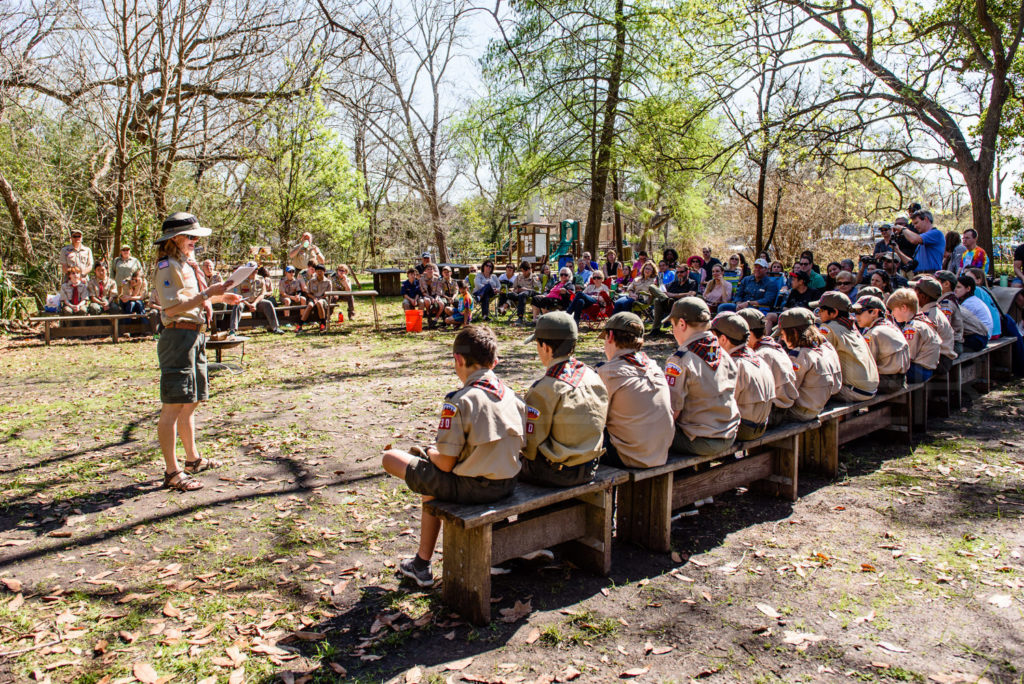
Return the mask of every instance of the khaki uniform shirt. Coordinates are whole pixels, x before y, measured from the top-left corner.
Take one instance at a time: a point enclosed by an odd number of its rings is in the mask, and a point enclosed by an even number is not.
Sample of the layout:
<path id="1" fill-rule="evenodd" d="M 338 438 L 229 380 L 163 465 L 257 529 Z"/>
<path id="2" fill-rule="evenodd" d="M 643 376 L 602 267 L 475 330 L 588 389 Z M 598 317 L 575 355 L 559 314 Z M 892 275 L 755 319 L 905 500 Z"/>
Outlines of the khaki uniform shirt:
<path id="1" fill-rule="evenodd" d="M 314 279 L 308 282 L 307 289 L 311 297 L 315 299 L 324 299 L 327 293 L 331 288 L 331 281 L 325 278 L 324 280 Z"/>
<path id="2" fill-rule="evenodd" d="M 941 349 L 941 341 L 933 323 L 923 314 L 919 313 L 915 318 L 902 325 L 903 334 L 907 341 L 909 347 L 911 361 L 928 370 L 934 370 L 938 365 Z"/>
<path id="3" fill-rule="evenodd" d="M 117 287 L 115 281 L 108 276 L 104 281 L 100 281 L 95 277 L 89 280 L 88 287 L 88 293 L 90 297 L 94 297 L 102 299 L 105 303 L 117 297 Z"/>
<path id="4" fill-rule="evenodd" d="M 512 282 L 512 288 L 518 292 L 526 291 L 524 290 L 538 291 L 540 288 L 539 281 L 531 275 L 525 276 L 521 273 L 517 274 Z"/>
<path id="5" fill-rule="evenodd" d="M 419 280 L 420 290 L 421 296 L 426 297 L 434 298 L 443 296 L 443 291 L 441 286 L 441 282 L 439 278 L 431 278 L 429 281 L 425 276 L 421 276 Z"/>
<path id="6" fill-rule="evenodd" d="M 766 337 L 762 337 L 757 341 L 754 351 L 760 358 L 766 362 L 773 376 L 775 387 L 775 397 L 773 401 L 773 406 L 785 409 L 792 406 L 798 394 L 793 366 L 785 349 L 775 341 Z"/>
<path id="7" fill-rule="evenodd" d="M 515 477 L 520 469 L 519 453 L 523 445 L 523 424 L 519 401 L 513 392 L 502 383 L 490 369 L 483 369 L 471 374 L 462 388 L 446 395 L 442 408 L 436 446 L 441 455 L 458 459 L 452 473 L 465 477 L 483 477 L 494 480 L 502 480 Z"/>
<path id="8" fill-rule="evenodd" d="M 135 256 L 130 256 L 127 260 L 123 259 L 119 256 L 113 259 L 111 266 L 112 270 L 111 274 L 116 283 L 120 283 L 129 278 L 135 270 L 141 271 L 142 267 L 141 262 Z M 211 280 L 209 284 L 214 284 Z"/>
<path id="9" fill-rule="evenodd" d="M 958 301 L 953 293 L 948 293 L 941 298 L 938 303 L 938 307 L 946 316 L 954 333 L 954 343 L 958 342 L 962 343 L 964 336 L 964 320 L 960 306 Z"/>
<path id="10" fill-rule="evenodd" d="M 166 315 L 166 309 L 196 297 L 199 293 L 199 286 L 196 274 L 191 266 L 171 257 L 166 257 L 158 260 L 157 265 L 155 286 L 161 307 L 161 320 L 164 325 L 174 322 L 190 322 L 203 325 L 206 321 L 203 305 L 199 305 L 172 317 Z"/>
<path id="11" fill-rule="evenodd" d="M 236 289 L 239 295 L 246 301 L 251 303 L 255 301 L 257 297 L 261 296 L 263 293 L 264 284 L 261 277 L 253 276 L 238 284 Z"/>
<path id="12" fill-rule="evenodd" d="M 741 420 L 751 424 L 751 427 L 763 425 L 767 422 L 775 395 L 775 385 L 771 371 L 764 361 L 744 344 L 731 352 L 731 356 L 736 365 L 737 375 L 735 398 L 740 414 Z"/>
<path id="13" fill-rule="evenodd" d="M 450 298 L 454 297 L 458 291 L 458 287 L 456 281 L 453 279 L 446 280 L 442 278 L 440 282 L 443 296 Z"/>
<path id="14" fill-rule="evenodd" d="M 670 393 L 662 370 L 643 351 L 618 350 L 611 360 L 597 365 L 596 370 L 608 392 L 607 432 L 624 465 L 639 468 L 650 467 L 665 464 L 674 435 Z"/>
<path id="15" fill-rule="evenodd" d="M 322 257 L 322 253 L 316 246 L 311 244 L 309 248 L 299 248 L 295 255 L 291 260 L 290 264 L 300 271 L 307 268 L 309 260 L 312 260 L 319 263 L 319 257 Z"/>
<path id="16" fill-rule="evenodd" d="M 347 276 L 342 277 L 335 273 L 330 276 L 333 290 L 342 291 L 351 291 L 351 286 Z"/>
<path id="17" fill-rule="evenodd" d="M 632 281 L 627 288 L 627 295 L 637 299 L 648 298 L 651 296 L 650 289 L 651 286 L 658 287 L 660 284 L 660 280 L 657 276 L 653 278 L 637 278 Z"/>
<path id="18" fill-rule="evenodd" d="M 76 266 L 81 270 L 83 277 L 83 282 L 85 276 L 91 272 L 94 262 L 92 250 L 83 244 L 78 250 L 74 249 L 71 245 L 67 245 L 61 249 L 59 256 L 59 260 L 61 264 L 65 269 Z"/>
<path id="19" fill-rule="evenodd" d="M 838 356 L 831 344 L 825 343 L 815 347 L 802 347 L 786 350 L 792 363 L 799 394 L 792 407 L 808 414 L 815 415 L 819 413 L 832 396 L 842 388 L 843 376 Z"/>
<path id="20" fill-rule="evenodd" d="M 820 331 L 838 354 L 842 371 L 842 383 L 863 392 L 874 393 L 877 389 L 879 383 L 877 366 L 862 334 L 854 326 L 852 330 L 836 320 L 821 325 Z"/>
<path id="21" fill-rule="evenodd" d="M 910 365 L 910 353 L 908 345 L 900 328 L 885 318 L 880 317 L 871 328 L 867 329 L 864 333 L 868 346 L 876 362 L 877 371 L 881 375 L 897 375 L 906 373 Z"/>
<path id="22" fill-rule="evenodd" d="M 544 376 L 535 382 L 527 392 L 525 411 L 525 445 L 522 456 L 533 461 L 539 454 L 551 462 L 569 467 L 582 464 L 600 457 L 603 452 L 603 437 L 608 405 L 608 392 L 597 373 L 583 363 L 571 357 L 555 358 Z"/>
<path id="23" fill-rule="evenodd" d="M 721 348 L 711 332 L 707 332 L 679 349 L 666 361 L 665 374 L 670 390 L 671 406 L 673 413 L 680 412 L 675 421 L 677 429 L 681 430 L 687 438 L 734 439 L 740 424 L 740 414 L 735 398 L 737 371 L 734 361 Z"/>
<path id="24" fill-rule="evenodd" d="M 301 285 L 297 279 L 294 278 L 290 280 L 285 279 L 279 280 L 279 290 L 281 295 L 294 296 L 301 294 Z"/>
<path id="25" fill-rule="evenodd" d="M 72 286 L 71 281 L 66 281 L 61 285 L 60 294 L 61 304 L 66 304 L 71 305 L 74 297 L 75 286 Z M 88 303 L 88 285 L 82 280 L 77 287 L 79 299 L 79 304 L 83 305 Z"/>
<path id="26" fill-rule="evenodd" d="M 955 336 L 950 322 L 948 318 L 938 306 L 938 302 L 932 302 L 922 307 L 922 311 L 933 323 L 940 340 L 940 354 L 951 359 L 955 359 L 957 355 L 954 349 Z"/>
<path id="27" fill-rule="evenodd" d="M 295 279 L 300 283 L 300 287 L 303 291 L 307 291 L 309 283 L 316 279 L 315 273 L 309 275 L 308 271 L 303 270 L 298 273 Z"/>

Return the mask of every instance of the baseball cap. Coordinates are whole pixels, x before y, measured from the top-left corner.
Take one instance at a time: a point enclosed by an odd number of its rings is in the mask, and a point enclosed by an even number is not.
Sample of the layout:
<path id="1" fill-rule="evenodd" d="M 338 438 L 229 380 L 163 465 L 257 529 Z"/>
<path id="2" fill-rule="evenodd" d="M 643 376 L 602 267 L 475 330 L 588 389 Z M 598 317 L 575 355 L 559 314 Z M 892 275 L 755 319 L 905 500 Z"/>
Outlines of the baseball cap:
<path id="1" fill-rule="evenodd" d="M 759 309 L 752 307 L 748 307 L 741 310 L 737 313 L 747 324 L 751 331 L 764 329 L 765 321 L 765 315 Z"/>
<path id="2" fill-rule="evenodd" d="M 625 332 L 640 337 L 644 335 L 644 326 L 642 320 L 635 313 L 623 311 L 615 314 L 608 318 L 603 329 L 605 331 L 611 330 Z"/>
<path id="3" fill-rule="evenodd" d="M 573 317 L 565 312 L 557 311 L 545 314 L 538 318 L 534 332 L 524 340 L 524 344 L 531 342 L 538 338 L 552 340 L 578 340 L 578 327 Z"/>
<path id="4" fill-rule="evenodd" d="M 782 312 L 779 317 L 779 324 L 782 329 L 787 329 L 810 326 L 815 324 L 815 318 L 813 312 L 803 307 L 797 307 Z"/>
<path id="5" fill-rule="evenodd" d="M 287 272 L 292 272 L 294 273 L 296 269 L 293 266 L 289 265 L 285 267 L 284 271 Z"/>
<path id="6" fill-rule="evenodd" d="M 879 297 L 873 296 L 862 296 L 856 303 L 851 306 L 851 311 L 858 313 L 867 310 L 875 309 L 885 311 L 886 309 L 884 302 Z"/>
<path id="7" fill-rule="evenodd" d="M 72 237 L 77 236 L 81 237 L 84 233 L 79 229 L 71 229 L 70 234 Z"/>
<path id="8" fill-rule="evenodd" d="M 754 265 L 763 267 L 764 268 L 770 268 L 770 264 L 764 259 L 760 259 L 755 260 Z"/>
<path id="9" fill-rule="evenodd" d="M 432 255 L 428 252 L 424 252 L 421 254 L 421 258 L 430 258 L 431 256 Z"/>
<path id="10" fill-rule="evenodd" d="M 891 252 L 881 252 L 877 258 L 881 260 L 896 261 L 895 253 Z"/>
<path id="11" fill-rule="evenodd" d="M 731 339 L 745 340 L 749 333 L 750 329 L 747 323 L 742 317 L 735 313 L 729 312 L 724 312 L 715 316 L 712 322 L 712 329 L 725 335 Z"/>
<path id="12" fill-rule="evenodd" d="M 704 300 L 693 296 L 688 296 L 675 301 L 669 315 L 663 319 L 662 323 L 670 323 L 671 319 L 675 318 L 684 320 L 688 323 L 705 323 L 711 320 L 710 310 Z"/>
<path id="13" fill-rule="evenodd" d="M 120 246 L 120 251 L 130 250 L 131 249 L 130 245 L 126 244 L 124 244 Z"/>
<path id="14" fill-rule="evenodd" d="M 941 298 L 942 294 L 942 289 L 940 283 L 936 280 L 929 277 L 922 277 L 914 282 L 914 288 L 920 291 L 933 300 L 937 300 Z"/>
<path id="15" fill-rule="evenodd" d="M 844 312 L 849 311 L 851 302 L 845 294 L 832 291 L 824 293 L 818 301 L 810 304 L 811 308 L 816 308 L 823 306 Z"/>
<path id="16" fill-rule="evenodd" d="M 957 281 L 957 276 L 952 272 L 948 270 L 940 270 L 935 272 L 935 276 L 939 281 L 943 281 L 948 283 L 955 288 Z"/>

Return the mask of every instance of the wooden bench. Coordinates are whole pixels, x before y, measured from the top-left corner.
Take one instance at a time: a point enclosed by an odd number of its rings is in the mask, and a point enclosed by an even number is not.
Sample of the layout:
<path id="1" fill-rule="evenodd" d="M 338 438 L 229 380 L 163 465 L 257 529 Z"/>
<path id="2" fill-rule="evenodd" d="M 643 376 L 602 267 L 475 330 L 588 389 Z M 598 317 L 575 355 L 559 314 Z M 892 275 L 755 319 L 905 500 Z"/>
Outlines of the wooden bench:
<path id="1" fill-rule="evenodd" d="M 121 334 L 154 334 L 160 314 L 151 313 L 142 317 L 136 314 L 63 315 L 52 315 L 33 317 L 28 320 L 32 323 L 41 323 L 43 327 L 43 338 L 46 345 L 50 345 L 52 339 L 79 337 L 110 336 L 116 345 Z M 62 325 L 69 322 L 81 323 L 79 325 Z"/>
<path id="2" fill-rule="evenodd" d="M 376 299 L 379 293 L 375 290 L 359 290 L 357 291 L 331 291 L 327 292 L 327 296 L 332 297 L 352 296 L 355 297 L 370 297 L 374 318 L 374 328 L 375 332 L 379 332 L 379 317 Z"/>
<path id="3" fill-rule="evenodd" d="M 626 481 L 628 475 L 622 470 L 601 466 L 593 482 L 570 488 L 549 488 L 519 483 L 511 496 L 491 505 L 467 505 L 436 501 L 425 503 L 426 509 L 441 519 L 443 527 L 443 573 L 442 598 L 447 605 L 475 624 L 486 624 L 490 621 L 491 567 L 498 563 L 559 544 L 564 544 L 570 559 L 578 566 L 603 575 L 611 571 L 612 487 Z"/>
<path id="4" fill-rule="evenodd" d="M 664 465 L 643 469 L 623 469 L 630 479 L 617 488 L 616 537 L 658 552 L 667 552 L 670 548 L 672 512 L 696 501 L 743 486 L 752 485 L 762 491 L 793 501 L 797 498 L 800 434 L 819 425 L 816 420 L 809 423 L 789 423 L 770 430 L 756 440 L 736 443 L 720 454 L 705 456 L 671 454 Z"/>

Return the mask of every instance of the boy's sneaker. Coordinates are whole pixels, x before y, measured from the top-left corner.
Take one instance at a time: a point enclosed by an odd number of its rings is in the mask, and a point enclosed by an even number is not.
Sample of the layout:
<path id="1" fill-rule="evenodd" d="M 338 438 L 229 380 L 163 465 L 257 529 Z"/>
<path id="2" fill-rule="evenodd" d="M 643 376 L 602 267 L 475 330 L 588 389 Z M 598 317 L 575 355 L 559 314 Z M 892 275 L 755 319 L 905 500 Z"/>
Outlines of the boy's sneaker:
<path id="1" fill-rule="evenodd" d="M 327 328 L 326 324 L 324 323 L 320 323 L 319 326 L 319 331 L 321 332 L 325 332 Z"/>
<path id="2" fill-rule="evenodd" d="M 399 573 L 415 582 L 419 587 L 426 588 L 432 587 L 434 583 L 432 572 L 429 565 L 422 569 L 417 569 L 414 563 L 415 558 L 409 558 L 401 560 L 398 567 Z"/>

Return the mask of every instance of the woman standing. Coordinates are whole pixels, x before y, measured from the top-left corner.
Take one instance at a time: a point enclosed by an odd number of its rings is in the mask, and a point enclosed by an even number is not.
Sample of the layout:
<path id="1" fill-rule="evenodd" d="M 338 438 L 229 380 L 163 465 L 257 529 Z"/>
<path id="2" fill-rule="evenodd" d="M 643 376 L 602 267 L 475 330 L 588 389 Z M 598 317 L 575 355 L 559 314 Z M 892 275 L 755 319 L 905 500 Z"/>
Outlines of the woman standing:
<path id="1" fill-rule="evenodd" d="M 181 491 L 194 491 L 204 486 L 191 475 L 219 465 L 215 460 L 199 456 L 195 442 L 194 412 L 199 402 L 207 399 L 206 329 L 212 316 L 212 303 L 236 305 L 242 300 L 238 294 L 225 294 L 227 283 L 221 283 L 207 287 L 205 278 L 194 259 L 195 246 L 199 239 L 210 235 L 212 230 L 200 226 L 198 219 L 190 214 L 179 212 L 171 215 L 163 222 L 163 231 L 157 241 L 156 287 L 162 309 L 161 318 L 164 330 L 160 337 L 157 350 L 161 372 L 160 389 L 162 408 L 158 424 L 158 436 L 165 463 L 164 487 Z M 176 436 L 181 438 L 185 455 L 184 470 L 180 469 L 176 455 Z"/>

